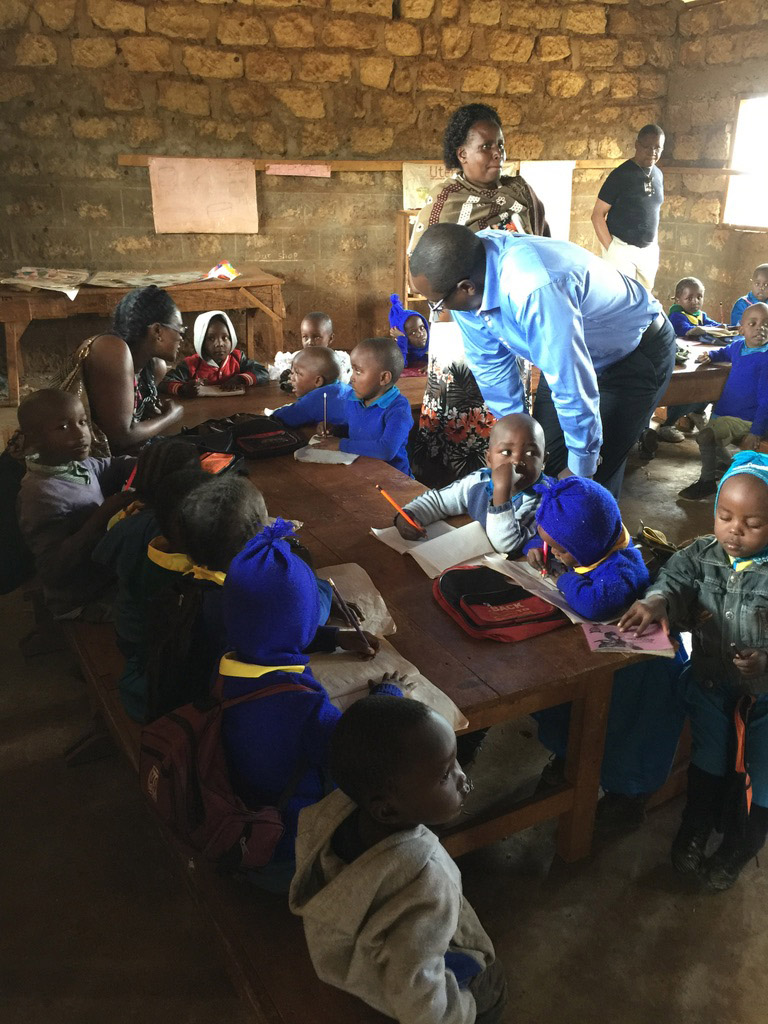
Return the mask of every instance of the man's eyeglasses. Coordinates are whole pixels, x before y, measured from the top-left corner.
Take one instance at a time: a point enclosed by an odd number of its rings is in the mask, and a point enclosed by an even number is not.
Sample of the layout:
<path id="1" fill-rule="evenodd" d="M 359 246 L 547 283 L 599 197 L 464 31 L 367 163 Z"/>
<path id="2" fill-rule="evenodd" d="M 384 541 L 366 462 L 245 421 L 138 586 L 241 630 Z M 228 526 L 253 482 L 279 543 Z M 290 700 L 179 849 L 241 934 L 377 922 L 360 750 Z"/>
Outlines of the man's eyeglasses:
<path id="1" fill-rule="evenodd" d="M 176 332 L 183 338 L 185 338 L 188 330 L 187 326 L 182 324 L 182 325 L 173 324 L 161 323 L 161 325 Z"/>
<path id="2" fill-rule="evenodd" d="M 436 319 L 443 311 L 444 305 L 445 303 L 456 289 L 459 283 L 457 282 L 440 300 L 433 302 L 427 300 L 427 304 L 431 314 L 431 319 Z"/>

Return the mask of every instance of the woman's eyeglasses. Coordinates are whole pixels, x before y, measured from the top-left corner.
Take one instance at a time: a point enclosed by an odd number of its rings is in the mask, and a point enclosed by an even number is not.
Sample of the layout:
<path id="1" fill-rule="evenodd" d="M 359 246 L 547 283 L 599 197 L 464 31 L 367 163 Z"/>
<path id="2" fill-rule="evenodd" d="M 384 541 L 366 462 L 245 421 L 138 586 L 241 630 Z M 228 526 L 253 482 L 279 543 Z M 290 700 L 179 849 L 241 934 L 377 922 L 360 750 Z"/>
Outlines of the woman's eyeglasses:
<path id="1" fill-rule="evenodd" d="M 183 338 L 185 338 L 188 330 L 187 326 L 182 324 L 182 325 L 173 324 L 161 323 L 161 325 L 176 332 Z"/>

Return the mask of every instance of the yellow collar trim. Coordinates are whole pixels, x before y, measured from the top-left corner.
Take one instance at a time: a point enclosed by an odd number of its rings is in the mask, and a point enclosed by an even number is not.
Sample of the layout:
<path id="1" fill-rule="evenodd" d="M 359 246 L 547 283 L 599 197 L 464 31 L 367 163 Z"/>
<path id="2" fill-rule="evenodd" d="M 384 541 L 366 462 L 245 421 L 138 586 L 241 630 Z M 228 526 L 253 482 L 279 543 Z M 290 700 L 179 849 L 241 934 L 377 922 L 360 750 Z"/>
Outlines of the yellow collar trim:
<path id="1" fill-rule="evenodd" d="M 219 585 L 223 585 L 226 579 L 226 573 L 222 571 L 212 570 L 205 567 L 190 563 L 190 567 L 187 571 L 191 573 L 195 579 L 202 580 L 207 580 L 215 583 Z"/>
<path id="2" fill-rule="evenodd" d="M 192 568 L 192 563 L 188 556 L 181 552 L 168 552 L 168 541 L 162 536 L 158 536 L 148 543 L 147 556 L 150 561 L 162 568 L 170 571 L 184 573 L 190 572 Z"/>
<path id="3" fill-rule="evenodd" d="M 731 563 L 731 566 L 734 572 L 740 572 L 752 566 L 754 563 L 752 559 L 744 561 L 736 559 L 729 555 L 729 559 Z"/>
<path id="4" fill-rule="evenodd" d="M 622 529 L 619 538 L 606 554 L 596 562 L 589 566 L 582 566 L 574 567 L 573 570 L 578 574 L 585 574 L 595 569 L 616 551 L 624 549 L 628 547 L 631 539 L 629 532 L 626 527 L 622 524 Z"/>
<path id="5" fill-rule="evenodd" d="M 257 678 L 270 673 L 280 671 L 300 674 L 305 671 L 305 666 L 301 665 L 281 666 L 264 666 L 241 662 L 236 659 L 229 653 L 220 658 L 219 673 L 228 677 L 249 678 Z"/>
<path id="6" fill-rule="evenodd" d="M 109 521 L 107 527 L 108 531 L 112 529 L 117 523 L 138 513 L 143 510 L 145 506 L 143 501 L 135 500 L 126 507 L 118 511 Z"/>

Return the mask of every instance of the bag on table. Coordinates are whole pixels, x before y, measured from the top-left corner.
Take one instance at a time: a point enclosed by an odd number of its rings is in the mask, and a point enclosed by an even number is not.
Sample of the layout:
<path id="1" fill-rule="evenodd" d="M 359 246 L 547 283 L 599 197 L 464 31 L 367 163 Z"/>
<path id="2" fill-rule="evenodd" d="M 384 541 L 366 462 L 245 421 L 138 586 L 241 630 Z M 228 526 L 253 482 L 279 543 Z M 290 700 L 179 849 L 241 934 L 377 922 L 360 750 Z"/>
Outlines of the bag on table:
<path id="1" fill-rule="evenodd" d="M 280 807 L 266 806 L 253 810 L 248 808 L 232 789 L 221 739 L 222 712 L 237 704 L 270 696 L 284 691 L 309 689 L 299 684 L 282 683 L 230 700 L 213 699 L 207 706 L 188 704 L 143 727 L 141 739 L 139 769 L 141 788 L 154 812 L 176 837 L 214 863 L 222 873 L 261 867 L 269 862 L 284 831 Z M 304 765 L 297 772 L 278 803 L 286 804 L 305 769 Z"/>
<path id="2" fill-rule="evenodd" d="M 472 637 L 507 643 L 518 642 L 559 628 L 569 621 L 562 611 L 516 584 L 503 574 L 484 566 L 458 566 L 444 571 L 433 583 L 433 595 L 440 606 Z"/>
<path id="3" fill-rule="evenodd" d="M 182 432 L 187 437 L 191 435 L 199 438 L 213 450 L 224 452 L 233 452 L 248 458 L 264 458 L 290 454 L 307 444 L 305 440 L 296 432 L 283 426 L 279 421 L 264 415 L 239 414 L 223 419 L 206 421 L 194 428 L 189 428 Z"/>

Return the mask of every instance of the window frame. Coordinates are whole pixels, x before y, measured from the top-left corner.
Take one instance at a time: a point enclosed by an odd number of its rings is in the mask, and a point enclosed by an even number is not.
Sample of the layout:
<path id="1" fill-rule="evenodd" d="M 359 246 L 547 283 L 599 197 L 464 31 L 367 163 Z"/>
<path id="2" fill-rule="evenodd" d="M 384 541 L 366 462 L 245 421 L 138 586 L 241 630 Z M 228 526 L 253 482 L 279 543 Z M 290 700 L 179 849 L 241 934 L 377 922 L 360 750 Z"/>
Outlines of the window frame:
<path id="1" fill-rule="evenodd" d="M 726 220 L 726 211 L 729 189 L 733 179 L 743 176 L 747 177 L 752 176 L 745 172 L 734 170 L 732 164 L 736 139 L 736 134 L 741 106 L 744 101 L 752 99 L 764 99 L 768 104 L 768 92 L 761 91 L 739 94 L 734 97 L 735 107 L 733 122 L 734 127 L 730 137 L 727 165 L 724 169 L 726 179 L 718 225 L 732 230 L 755 233 L 768 233 L 768 225 L 739 224 Z"/>

